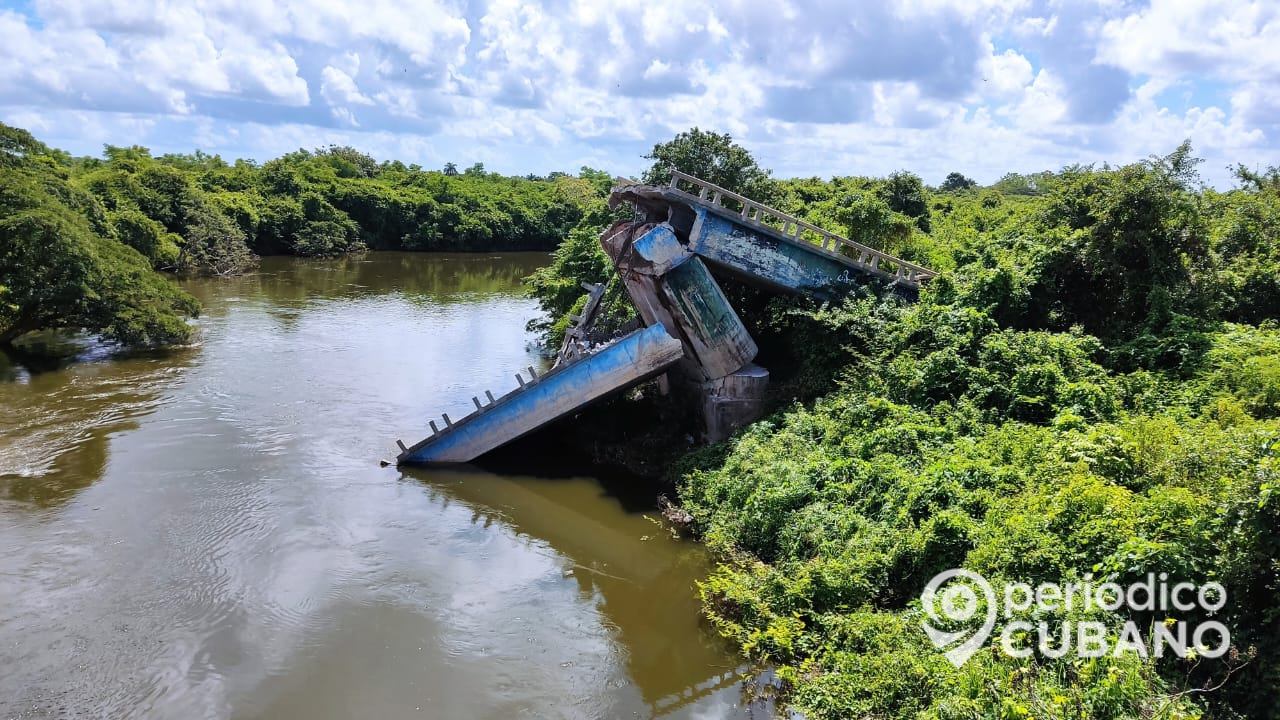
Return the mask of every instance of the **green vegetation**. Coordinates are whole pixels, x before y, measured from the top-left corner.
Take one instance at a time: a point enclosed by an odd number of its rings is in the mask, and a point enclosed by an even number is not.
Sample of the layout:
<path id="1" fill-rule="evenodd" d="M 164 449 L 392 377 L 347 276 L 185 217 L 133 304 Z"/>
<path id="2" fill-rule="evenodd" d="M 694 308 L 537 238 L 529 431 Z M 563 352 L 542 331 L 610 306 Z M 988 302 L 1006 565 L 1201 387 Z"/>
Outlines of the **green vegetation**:
<path id="1" fill-rule="evenodd" d="M 771 181 L 769 171 L 762 169 L 745 149 L 733 141 L 730 135 L 704 131 L 696 127 L 676 136 L 673 140 L 656 145 L 645 158 L 656 161 L 641 179 L 647 184 L 662 185 L 670 181 L 672 167 L 761 202 L 773 200 L 775 187 Z"/>
<path id="2" fill-rule="evenodd" d="M 0 347 L 7 346 L 27 332 L 51 328 L 83 328 L 128 344 L 159 344 L 181 342 L 190 334 L 184 319 L 198 310 L 195 300 L 152 271 L 146 256 L 117 239 L 111 217 L 94 197 L 71 182 L 66 157 L 42 145 L 26 132 L 0 125 Z"/>
<path id="3" fill-rule="evenodd" d="M 728 136 L 693 130 L 654 148 L 646 180 L 660 182 L 669 164 L 942 272 L 912 305 L 870 287 L 838 304 L 745 297 L 737 306 L 770 357 L 779 409 L 728 443 L 692 454 L 680 463 L 679 500 L 722 563 L 701 589 L 707 616 L 747 654 L 776 667 L 790 701 L 809 717 L 1112 718 L 1275 717 L 1280 674 L 1280 232 L 1280 170 L 1237 171 L 1241 187 L 1225 192 L 1200 186 L 1190 146 L 1132 165 L 1007 176 L 985 188 L 955 172 L 936 190 L 914 175 L 775 180 Z M 583 298 L 580 282 L 609 282 L 607 325 L 620 328 L 631 312 L 596 235 L 614 216 L 604 204 L 610 176 L 585 168 L 579 177 L 511 178 L 449 164 L 440 172 L 374 160 L 347 147 L 297 152 L 261 165 L 200 154 L 154 157 L 143 148 L 108 148 L 103 159 L 74 158 L 46 147 L 23 131 L 0 125 L 0 346 L 44 328 L 80 328 L 132 345 L 182 342 L 197 304 L 157 271 L 224 275 L 244 271 L 261 254 L 335 255 L 361 249 L 460 250 L 552 249 L 553 261 L 528 282 L 550 319 L 542 328 L 553 345 Z M 927 641 L 918 594 L 935 572 L 966 567 L 995 581 L 1069 582 L 1087 575 L 1127 583 L 1163 571 L 1171 582 L 1222 582 L 1230 599 L 1219 619 L 1232 630 L 1234 650 L 1225 658 L 1009 657 L 987 648 L 956 669 Z M 1150 628 L 1167 618 L 1150 613 L 1093 611 L 1116 632 L 1125 619 Z M 1078 615 L 1037 617 L 1057 625 Z"/>
<path id="4" fill-rule="evenodd" d="M 678 464 L 680 501 L 722 563 L 701 589 L 707 616 L 749 656 L 776 667 L 790 701 L 808 717 L 1063 718 L 1275 717 L 1280 672 L 1280 339 L 1280 173 L 1240 173 L 1242 187 L 1225 193 L 1200 186 L 1190 148 L 1184 145 L 1169 155 L 1117 168 L 1071 167 L 977 187 L 957 173 L 936 191 L 914 177 L 771 180 L 763 170 L 749 173 L 783 209 L 943 272 L 911 306 L 872 288 L 842 303 L 823 305 L 782 299 L 738 306 L 763 347 L 777 349 L 767 364 L 784 396 L 778 411 L 723 445 L 699 451 Z M 1222 582 L 1230 599 L 1218 618 L 1232 631 L 1233 651 L 1221 659 L 1146 659 L 1135 655 L 1014 659 L 988 646 L 957 670 L 932 646 L 921 627 L 920 591 L 935 572 L 965 566 L 1000 582 L 1069 582 L 1088 575 L 1125 584 L 1162 571 L 1174 582 Z M 583 227 L 533 286 L 546 308 L 562 313 L 578 296 L 576 279 L 599 280 L 608 273 Z M 737 166 L 755 167 L 746 152 L 722 135 L 699 140 L 695 131 L 650 154 L 695 175 L 731 156 Z M 1115 632 L 1130 618 L 1146 629 L 1166 620 L 1163 614 L 1094 611 Z M 1035 618 L 1058 626 L 1069 617 L 1060 613 Z M 716 180 L 742 191 L 731 175 Z"/>
<path id="5" fill-rule="evenodd" d="M 262 164 L 241 160 L 231 163 L 204 153 L 155 157 L 144 147 L 106 147 L 103 158 L 76 158 L 45 147 L 24 131 L 0 124 L 0 211 L 5 243 L 0 250 L 0 344 L 8 344 L 29 331 L 56 328 L 84 329 L 130 345 L 178 343 L 190 335 L 183 317 L 196 313 L 195 303 L 154 270 L 186 275 L 233 275 L 253 268 L 258 255 L 334 256 L 365 249 L 443 251 L 552 250 L 578 224 L 603 213 L 609 175 L 584 168 L 579 177 L 556 172 L 548 177 L 512 178 L 486 172 L 480 163 L 460 173 L 452 162 L 439 172 L 397 162 L 379 162 L 347 146 L 295 152 Z"/>
<path id="6" fill-rule="evenodd" d="M 197 273 L 236 272 L 252 261 L 252 255 L 284 254 L 333 256 L 363 249 L 453 251 L 552 250 L 584 216 L 587 204 L 596 200 L 600 172 L 584 169 L 582 178 L 558 173 L 546 178 L 512 178 L 485 172 L 481 164 L 462 172 L 431 171 L 397 162 L 380 162 L 349 147 L 294 152 L 260 165 L 242 159 L 232 164 L 207 154 L 151 156 L 145 148 L 107 148 L 104 159 L 78 159 L 73 168 L 74 181 L 98 197 L 108 212 L 123 217 L 130 243 L 156 249 L 148 254 L 157 268 Z M 151 220 L 150 232 L 131 229 L 146 226 L 139 214 Z"/>

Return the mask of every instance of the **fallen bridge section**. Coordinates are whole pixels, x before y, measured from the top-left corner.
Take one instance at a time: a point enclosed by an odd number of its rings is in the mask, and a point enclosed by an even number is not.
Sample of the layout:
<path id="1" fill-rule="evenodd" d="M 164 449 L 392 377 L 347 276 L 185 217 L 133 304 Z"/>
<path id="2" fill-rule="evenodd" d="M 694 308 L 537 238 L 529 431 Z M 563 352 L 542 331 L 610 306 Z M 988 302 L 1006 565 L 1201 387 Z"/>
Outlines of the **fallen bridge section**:
<path id="1" fill-rule="evenodd" d="M 397 464 L 436 464 L 465 463 L 603 398 L 632 387 L 665 371 L 684 357 L 683 344 L 659 324 L 632 333 L 528 382 L 518 376 L 520 387 L 497 399 L 487 393 L 488 405 L 475 398 L 477 411 L 455 422 L 444 416 L 444 427 L 438 427 L 432 422 L 432 435 L 409 447 L 399 442 L 402 451 L 397 458 Z"/>
<path id="2" fill-rule="evenodd" d="M 897 293 L 913 300 L 921 287 L 937 274 L 932 270 L 827 231 L 812 224 L 695 177 L 673 170 L 670 184 L 662 188 L 621 182 L 610 197 L 611 207 L 627 201 L 640 209 L 650 222 L 668 224 L 690 252 L 702 258 L 714 271 L 775 292 L 798 293 L 826 300 L 835 298 L 860 285 L 874 281 L 887 283 Z"/>

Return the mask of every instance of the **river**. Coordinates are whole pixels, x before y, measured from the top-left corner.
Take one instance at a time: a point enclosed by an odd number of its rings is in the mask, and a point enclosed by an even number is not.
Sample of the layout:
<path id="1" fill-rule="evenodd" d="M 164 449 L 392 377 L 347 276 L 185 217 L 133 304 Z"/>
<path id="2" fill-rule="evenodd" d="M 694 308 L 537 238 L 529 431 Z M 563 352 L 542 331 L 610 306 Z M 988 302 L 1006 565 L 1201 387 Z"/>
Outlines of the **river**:
<path id="1" fill-rule="evenodd" d="M 265 258 L 258 272 L 239 278 L 185 283 L 204 305 L 196 346 L 171 353 L 121 356 L 86 340 L 73 345 L 77 358 L 32 370 L 0 361 L 0 717 L 297 718 L 746 717 L 734 673 L 741 661 L 700 622 L 694 584 L 710 567 L 700 545 L 671 538 L 652 508 L 653 489 L 621 476 L 543 471 L 532 461 L 512 471 L 395 469 L 377 461 L 394 458 L 394 439 L 419 440 L 430 417 L 465 415 L 473 394 L 515 386 L 514 371 L 540 363 L 525 325 L 538 311 L 520 292 L 520 279 L 548 259 L 545 254 L 479 256 L 376 253 L 330 261 Z"/>

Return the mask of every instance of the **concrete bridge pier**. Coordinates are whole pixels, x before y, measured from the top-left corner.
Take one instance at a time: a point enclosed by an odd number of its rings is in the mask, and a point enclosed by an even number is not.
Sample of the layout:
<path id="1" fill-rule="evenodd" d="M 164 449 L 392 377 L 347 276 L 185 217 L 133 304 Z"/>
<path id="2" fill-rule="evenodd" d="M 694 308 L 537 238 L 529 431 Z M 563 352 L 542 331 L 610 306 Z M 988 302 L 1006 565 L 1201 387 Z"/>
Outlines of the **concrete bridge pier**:
<path id="1" fill-rule="evenodd" d="M 727 439 L 734 431 L 761 416 L 769 371 L 751 362 L 759 349 L 704 263 L 682 243 L 668 224 L 633 225 L 629 231 L 619 226 L 601 236 L 602 245 L 618 267 L 625 287 L 647 325 L 661 324 L 684 344 L 685 359 L 672 370 L 678 389 L 689 396 L 701 415 L 703 435 L 709 443 Z"/>
<path id="2" fill-rule="evenodd" d="M 704 438 L 713 444 L 728 439 L 734 432 L 762 416 L 769 379 L 769 370 L 751 362 L 734 372 L 721 378 L 698 383 L 697 389 L 701 400 L 700 411 L 703 423 Z"/>

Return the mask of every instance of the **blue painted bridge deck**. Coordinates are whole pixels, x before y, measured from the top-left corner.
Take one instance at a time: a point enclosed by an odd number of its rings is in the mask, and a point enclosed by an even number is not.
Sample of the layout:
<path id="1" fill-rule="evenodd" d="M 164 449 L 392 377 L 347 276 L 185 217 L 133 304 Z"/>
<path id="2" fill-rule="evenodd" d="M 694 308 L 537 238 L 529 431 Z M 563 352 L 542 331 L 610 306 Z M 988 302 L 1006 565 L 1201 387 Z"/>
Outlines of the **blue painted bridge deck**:
<path id="1" fill-rule="evenodd" d="M 688 251 L 700 257 L 714 269 L 777 292 L 801 293 L 829 300 L 852 288 L 870 282 L 885 282 L 900 294 L 912 297 L 937 274 L 933 270 L 844 237 L 696 177 L 673 170 L 670 185 L 663 187 L 637 185 L 626 180 L 615 192 L 610 204 L 628 201 L 651 210 L 660 209 L 688 245 Z"/>
<path id="2" fill-rule="evenodd" d="M 491 399 L 486 406 L 476 399 L 477 410 L 467 417 L 454 421 L 446 419 L 444 427 L 438 429 L 432 421 L 433 434 L 411 446 L 400 445 L 402 451 L 397 458 L 397 464 L 432 464 L 465 463 L 607 396 L 622 391 L 661 373 L 681 359 L 684 353 L 681 342 L 670 335 L 662 325 L 655 325 L 632 333 L 539 377 L 532 378 L 504 396 Z"/>

